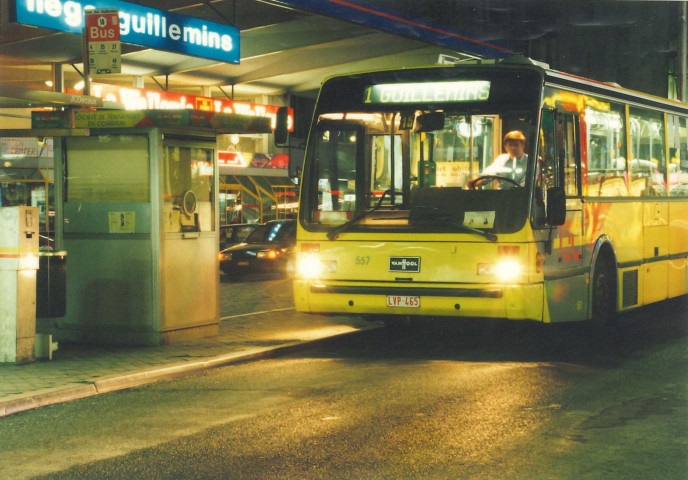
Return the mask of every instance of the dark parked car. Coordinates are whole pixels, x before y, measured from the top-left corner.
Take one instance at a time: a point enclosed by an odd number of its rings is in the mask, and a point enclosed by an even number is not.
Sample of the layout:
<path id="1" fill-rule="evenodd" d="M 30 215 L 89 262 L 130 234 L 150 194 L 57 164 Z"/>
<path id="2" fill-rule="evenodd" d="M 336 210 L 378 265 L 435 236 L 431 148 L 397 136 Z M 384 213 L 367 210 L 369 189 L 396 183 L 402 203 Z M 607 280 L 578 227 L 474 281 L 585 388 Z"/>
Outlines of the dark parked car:
<path id="1" fill-rule="evenodd" d="M 254 230 L 261 225 L 257 223 L 252 224 L 246 223 L 236 224 L 225 225 L 220 227 L 220 241 L 219 243 L 220 251 L 231 246 L 244 242 L 246 239 Z"/>
<path id="2" fill-rule="evenodd" d="M 239 279 L 243 274 L 262 273 L 271 273 L 286 274 L 287 266 L 292 259 L 294 246 L 296 239 L 296 220 L 274 220 L 261 225 L 248 236 L 242 243 L 226 248 L 220 252 L 220 269 L 232 279 Z"/>

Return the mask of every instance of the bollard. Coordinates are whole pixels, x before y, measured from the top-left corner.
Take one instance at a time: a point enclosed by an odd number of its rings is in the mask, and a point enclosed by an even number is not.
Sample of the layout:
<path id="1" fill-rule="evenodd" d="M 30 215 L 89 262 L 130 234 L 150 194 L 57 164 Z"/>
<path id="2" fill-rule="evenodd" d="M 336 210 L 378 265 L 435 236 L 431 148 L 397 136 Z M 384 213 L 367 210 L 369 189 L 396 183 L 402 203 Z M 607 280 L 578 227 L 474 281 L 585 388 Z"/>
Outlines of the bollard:
<path id="1" fill-rule="evenodd" d="M 43 333 L 36 333 L 35 340 L 35 359 L 43 359 L 52 360 L 52 356 L 54 351 L 58 349 L 58 343 L 52 341 L 52 335 Z"/>
<path id="2" fill-rule="evenodd" d="M 36 272 L 39 266 L 38 253 L 39 220 L 37 207 L 0 207 L 0 362 L 20 364 L 33 361 L 35 357 L 36 295 Z"/>
<path id="3" fill-rule="evenodd" d="M 39 267 L 36 278 L 36 316 L 40 318 L 51 317 L 61 317 L 65 315 L 66 311 L 66 251 L 55 251 L 45 252 L 41 251 L 39 254 Z"/>

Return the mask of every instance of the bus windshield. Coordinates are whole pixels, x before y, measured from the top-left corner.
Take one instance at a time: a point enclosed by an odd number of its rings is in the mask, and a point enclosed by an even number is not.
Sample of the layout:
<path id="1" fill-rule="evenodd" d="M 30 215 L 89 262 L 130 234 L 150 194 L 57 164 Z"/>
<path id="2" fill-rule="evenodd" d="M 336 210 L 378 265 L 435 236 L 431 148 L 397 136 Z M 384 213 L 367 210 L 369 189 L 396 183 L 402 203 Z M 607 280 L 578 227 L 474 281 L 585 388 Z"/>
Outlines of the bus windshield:
<path id="1" fill-rule="evenodd" d="M 472 114 L 468 111 L 399 111 L 325 113 L 319 116 L 311 148 L 312 186 L 307 219 L 310 224 L 335 226 L 355 220 L 362 228 L 450 229 L 467 226 L 482 231 L 509 232 L 520 227 L 527 216 L 525 205 L 530 168 L 524 142 L 519 155 L 511 157 L 502 151 L 503 126 L 508 123 L 518 132 L 533 131 L 532 118 L 527 112 L 499 111 Z"/>
<path id="2" fill-rule="evenodd" d="M 534 156 L 541 79 L 530 70 L 509 69 L 483 74 L 473 68 L 470 75 L 463 75 L 460 68 L 444 69 L 440 68 L 391 74 L 377 72 L 334 79 L 323 84 L 310 134 L 302 194 L 301 220 L 307 229 L 335 232 L 349 231 L 470 232 L 482 235 L 515 232 L 523 226 L 528 216 L 528 200 L 534 180 Z M 518 137 L 518 149 L 512 151 L 503 144 L 505 135 Z"/>

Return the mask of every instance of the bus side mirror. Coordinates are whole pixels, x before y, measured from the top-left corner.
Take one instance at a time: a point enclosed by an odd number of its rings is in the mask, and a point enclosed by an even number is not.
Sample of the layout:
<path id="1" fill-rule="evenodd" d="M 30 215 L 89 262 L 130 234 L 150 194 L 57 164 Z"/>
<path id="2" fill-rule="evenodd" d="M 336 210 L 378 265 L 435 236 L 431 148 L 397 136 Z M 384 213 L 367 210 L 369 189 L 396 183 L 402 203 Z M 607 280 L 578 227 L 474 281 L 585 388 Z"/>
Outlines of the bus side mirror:
<path id="1" fill-rule="evenodd" d="M 274 142 L 276 146 L 281 147 L 288 147 L 288 111 L 287 107 L 279 107 L 276 114 L 276 127 L 274 133 Z"/>
<path id="2" fill-rule="evenodd" d="M 547 219 L 550 225 L 556 226 L 563 225 L 566 219 L 566 194 L 563 187 L 552 187 L 547 190 Z"/>

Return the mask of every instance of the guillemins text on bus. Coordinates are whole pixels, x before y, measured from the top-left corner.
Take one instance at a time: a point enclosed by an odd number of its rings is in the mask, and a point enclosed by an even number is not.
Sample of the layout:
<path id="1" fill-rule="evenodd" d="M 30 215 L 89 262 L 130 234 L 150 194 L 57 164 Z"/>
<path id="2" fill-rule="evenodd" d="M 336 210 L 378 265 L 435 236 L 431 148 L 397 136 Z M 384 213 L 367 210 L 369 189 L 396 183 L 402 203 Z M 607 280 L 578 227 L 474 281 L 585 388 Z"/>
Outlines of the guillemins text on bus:
<path id="1" fill-rule="evenodd" d="M 377 104 L 393 103 L 444 102 L 488 101 L 490 92 L 490 81 L 456 81 L 452 82 L 431 82 L 415 83 L 381 84 L 366 87 L 364 103 Z"/>

